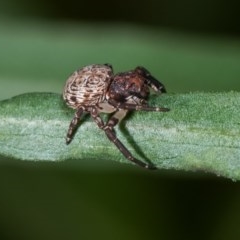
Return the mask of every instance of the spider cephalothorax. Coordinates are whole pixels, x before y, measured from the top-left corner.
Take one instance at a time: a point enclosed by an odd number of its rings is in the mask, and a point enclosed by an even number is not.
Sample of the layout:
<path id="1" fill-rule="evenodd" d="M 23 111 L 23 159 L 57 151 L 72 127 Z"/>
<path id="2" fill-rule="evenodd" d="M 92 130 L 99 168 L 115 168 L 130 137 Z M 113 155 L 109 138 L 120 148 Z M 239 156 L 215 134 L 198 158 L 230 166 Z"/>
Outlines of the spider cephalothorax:
<path id="1" fill-rule="evenodd" d="M 116 101 L 124 102 L 128 102 L 133 101 L 133 103 L 140 104 L 145 103 L 150 93 L 149 88 L 151 88 L 155 91 L 161 93 L 166 92 L 165 88 L 162 83 L 161 83 L 154 78 L 145 68 L 141 67 L 138 67 L 133 70 L 126 72 L 116 74 L 113 79 L 110 85 L 108 90 L 107 95 L 110 99 L 114 99 Z"/>
<path id="2" fill-rule="evenodd" d="M 103 129 L 110 141 L 114 143 L 117 147 L 127 159 L 143 167 L 150 169 L 156 168 L 151 164 L 147 164 L 133 157 L 131 153 L 127 149 L 120 141 L 117 137 L 113 129 L 125 116 L 128 111 L 132 110 L 155 111 L 166 111 L 170 110 L 166 108 L 152 107 L 147 105 L 147 100 L 151 89 L 159 93 L 166 92 L 164 85 L 157 80 L 143 67 L 138 67 L 131 71 L 120 73 L 113 75 L 113 71 L 111 65 L 107 64 L 102 65 L 97 64 L 84 67 L 74 72 L 68 79 L 64 88 L 63 97 L 67 104 L 76 110 L 75 116 L 71 122 L 68 131 L 66 141 L 68 145 L 73 137 L 73 133 L 78 123 L 83 112 L 90 113 L 93 119 L 101 129 Z M 100 112 L 113 113 L 107 123 L 104 123 L 99 114 Z"/>

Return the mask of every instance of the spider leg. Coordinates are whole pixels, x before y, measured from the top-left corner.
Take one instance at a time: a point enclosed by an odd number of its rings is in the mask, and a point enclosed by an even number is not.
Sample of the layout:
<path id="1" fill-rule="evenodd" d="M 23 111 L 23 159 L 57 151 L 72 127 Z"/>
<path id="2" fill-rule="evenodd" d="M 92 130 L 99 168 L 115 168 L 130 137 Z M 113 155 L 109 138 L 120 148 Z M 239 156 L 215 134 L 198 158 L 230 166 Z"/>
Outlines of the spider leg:
<path id="1" fill-rule="evenodd" d="M 121 119 L 124 117 L 127 111 L 125 110 L 121 110 L 116 112 L 110 119 L 106 125 L 104 125 L 104 123 L 100 116 L 99 117 L 98 111 L 96 108 L 92 108 L 91 115 L 94 120 L 97 124 L 99 128 L 103 129 L 108 138 L 111 142 L 115 144 L 115 145 L 125 157 L 126 158 L 136 164 L 144 168 L 151 169 L 156 169 L 155 165 L 147 164 L 139 160 L 132 156 L 132 155 L 129 151 L 117 137 L 114 131 L 114 128 L 113 128 L 119 121 Z"/>
<path id="2" fill-rule="evenodd" d="M 154 107 L 146 105 L 139 105 L 127 103 L 122 103 L 119 107 L 119 108 L 124 109 L 131 110 L 148 111 L 165 112 L 170 111 L 170 109 L 162 107 Z"/>
<path id="3" fill-rule="evenodd" d="M 75 130 L 77 125 L 79 122 L 81 116 L 83 112 L 83 108 L 79 108 L 75 113 L 75 115 L 70 124 L 69 127 L 67 134 L 66 140 L 66 144 L 68 144 L 72 141 L 73 137 L 74 131 Z"/>
<path id="4" fill-rule="evenodd" d="M 146 79 L 145 80 L 147 85 L 155 91 L 155 92 L 166 93 L 166 89 L 165 86 L 151 75 Z"/>
<path id="5" fill-rule="evenodd" d="M 135 68 L 135 71 L 139 72 L 143 77 L 144 75 L 145 81 L 145 83 L 151 88 L 155 91 L 158 92 L 162 93 L 166 93 L 166 89 L 164 85 L 151 75 L 151 73 L 145 68 L 141 66 L 139 66 Z"/>
<path id="6" fill-rule="evenodd" d="M 125 102 L 123 103 L 118 103 L 115 101 L 111 99 L 110 101 L 109 99 L 109 103 L 111 104 L 118 109 L 132 110 L 147 111 L 165 112 L 169 111 L 170 109 L 162 107 L 153 107 L 146 105 L 139 105 Z"/>

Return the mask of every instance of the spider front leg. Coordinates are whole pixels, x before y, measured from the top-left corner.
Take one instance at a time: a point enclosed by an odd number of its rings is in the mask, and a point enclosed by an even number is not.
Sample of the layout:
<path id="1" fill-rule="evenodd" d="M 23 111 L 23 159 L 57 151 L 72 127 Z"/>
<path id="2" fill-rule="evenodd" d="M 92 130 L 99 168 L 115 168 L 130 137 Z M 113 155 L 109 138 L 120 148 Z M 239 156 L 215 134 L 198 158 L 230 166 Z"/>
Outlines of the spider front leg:
<path id="1" fill-rule="evenodd" d="M 79 108 L 75 113 L 75 115 L 70 124 L 69 127 L 67 134 L 66 140 L 66 144 L 68 144 L 72 141 L 73 137 L 74 131 L 76 128 L 79 122 L 81 116 L 83 112 L 83 108 Z"/>
<path id="2" fill-rule="evenodd" d="M 132 156 L 132 155 L 129 151 L 117 137 L 114 131 L 114 126 L 126 115 L 127 111 L 125 110 L 119 110 L 111 117 L 106 125 L 104 125 L 104 123 L 100 116 L 99 117 L 98 110 L 95 108 L 93 108 L 91 112 L 91 115 L 94 120 L 97 124 L 99 128 L 103 129 L 108 138 L 111 142 L 115 144 L 115 145 L 125 157 L 126 158 L 136 164 L 144 168 L 151 169 L 156 169 L 156 167 L 155 166 L 151 164 L 147 164 L 139 160 Z"/>
<path id="3" fill-rule="evenodd" d="M 119 103 L 112 99 L 110 100 L 109 101 L 110 105 L 111 104 L 118 109 L 132 110 L 145 111 L 150 111 L 163 112 L 167 112 L 171 110 L 168 108 L 160 107 L 156 107 L 148 106 L 147 104 L 139 105 L 125 102 L 123 103 Z"/>
<path id="4" fill-rule="evenodd" d="M 166 89 L 164 85 L 162 83 L 152 76 L 150 72 L 145 68 L 141 66 L 139 66 L 135 68 L 135 71 L 139 73 L 140 75 L 144 77 L 145 81 L 146 84 L 156 92 L 165 93 L 166 93 Z"/>

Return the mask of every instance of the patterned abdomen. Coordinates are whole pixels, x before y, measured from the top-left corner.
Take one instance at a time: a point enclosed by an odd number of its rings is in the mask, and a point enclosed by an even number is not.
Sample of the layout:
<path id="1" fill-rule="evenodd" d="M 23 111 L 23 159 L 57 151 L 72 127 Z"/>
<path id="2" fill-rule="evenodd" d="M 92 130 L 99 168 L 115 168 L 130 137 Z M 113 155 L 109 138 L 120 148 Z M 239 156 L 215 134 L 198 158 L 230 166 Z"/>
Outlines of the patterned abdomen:
<path id="1" fill-rule="evenodd" d="M 92 106 L 104 101 L 107 89 L 111 81 L 113 73 L 112 72 L 112 68 L 109 64 L 103 65 L 99 65 L 90 65 L 76 71 L 69 77 L 64 88 L 63 97 L 66 102 L 69 106 L 73 108 L 77 108 L 80 106 Z"/>

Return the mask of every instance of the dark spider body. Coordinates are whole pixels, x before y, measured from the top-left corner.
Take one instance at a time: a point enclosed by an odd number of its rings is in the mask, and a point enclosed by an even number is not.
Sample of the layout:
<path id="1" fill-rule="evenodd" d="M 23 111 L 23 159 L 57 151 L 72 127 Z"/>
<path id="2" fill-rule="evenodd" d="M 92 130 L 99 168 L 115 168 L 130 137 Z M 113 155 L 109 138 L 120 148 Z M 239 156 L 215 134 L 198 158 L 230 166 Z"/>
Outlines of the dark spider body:
<path id="1" fill-rule="evenodd" d="M 166 92 L 166 90 L 162 83 L 158 82 L 144 67 L 138 67 L 131 71 L 120 73 L 113 75 L 113 71 L 111 65 L 107 64 L 102 65 L 98 64 L 90 65 L 76 71 L 69 77 L 64 88 L 63 97 L 68 105 L 76 110 L 75 115 L 70 124 L 67 135 L 66 142 L 68 144 L 70 143 L 73 137 L 73 133 L 84 111 L 90 114 L 100 129 L 104 130 L 110 141 L 113 142 L 126 158 L 142 167 L 150 169 L 156 169 L 152 164 L 147 164 L 133 157 L 131 153 L 127 149 L 120 141 L 117 137 L 114 131 L 114 127 L 124 118 L 127 112 L 132 110 L 153 111 L 169 111 L 169 109 L 165 108 L 154 107 L 148 106 L 147 101 L 150 93 L 150 89 L 160 93 Z M 100 116 L 101 112 L 113 114 L 105 125 Z"/>

